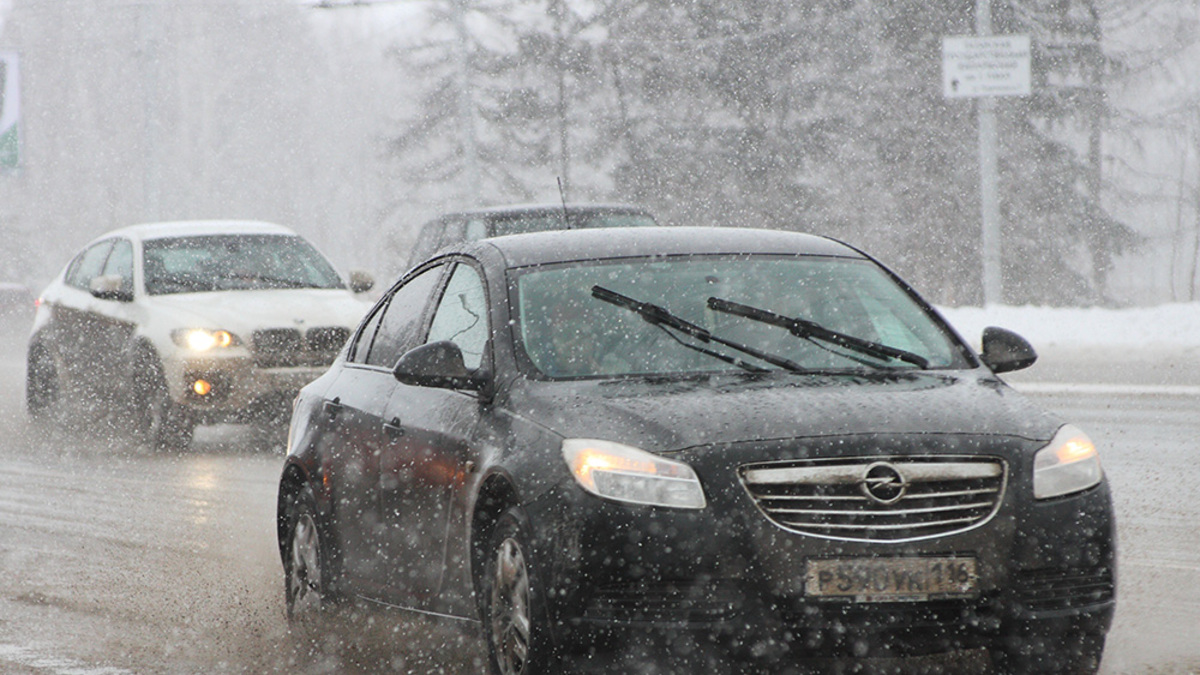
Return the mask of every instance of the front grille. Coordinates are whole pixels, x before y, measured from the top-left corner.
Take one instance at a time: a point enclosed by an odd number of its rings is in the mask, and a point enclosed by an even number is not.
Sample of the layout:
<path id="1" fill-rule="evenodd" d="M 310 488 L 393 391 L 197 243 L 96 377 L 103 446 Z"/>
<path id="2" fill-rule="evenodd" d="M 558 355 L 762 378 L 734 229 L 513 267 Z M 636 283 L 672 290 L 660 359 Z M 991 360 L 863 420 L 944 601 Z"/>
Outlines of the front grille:
<path id="1" fill-rule="evenodd" d="M 1115 588 L 1113 576 L 1110 569 L 1105 568 L 1087 569 L 1047 569 L 1023 571 L 1018 574 L 1016 581 L 1017 593 L 1023 604 L 1029 609 L 1035 611 L 1073 609 L 1104 603 L 1113 600 Z"/>
<path id="2" fill-rule="evenodd" d="M 255 364 L 260 368 L 276 368 L 306 366 L 327 366 L 332 363 L 337 353 L 349 337 L 349 330 L 343 327 L 315 327 L 302 334 L 300 330 L 292 328 L 274 328 L 255 331 L 253 335 L 253 349 Z"/>
<path id="3" fill-rule="evenodd" d="M 715 581 L 704 583 L 690 581 L 658 581 L 615 584 L 599 587 L 587 603 L 586 618 L 636 622 L 642 621 L 655 622 L 702 623 L 724 620 L 740 607 L 739 592 L 730 581 Z"/>
<path id="4" fill-rule="evenodd" d="M 881 458 L 777 463 L 741 466 L 741 481 L 761 511 L 775 524 L 795 533 L 840 540 L 897 542 L 935 537 L 967 530 L 989 520 L 999 507 L 1006 484 L 1005 464 L 991 458 Z"/>

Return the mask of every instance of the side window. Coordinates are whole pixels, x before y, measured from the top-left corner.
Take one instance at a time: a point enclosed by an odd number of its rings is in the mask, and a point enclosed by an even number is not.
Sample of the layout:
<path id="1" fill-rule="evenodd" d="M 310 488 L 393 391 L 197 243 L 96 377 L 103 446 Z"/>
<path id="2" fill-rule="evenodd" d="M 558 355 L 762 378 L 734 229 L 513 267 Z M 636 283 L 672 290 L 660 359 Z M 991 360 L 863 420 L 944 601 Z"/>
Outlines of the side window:
<path id="1" fill-rule="evenodd" d="M 109 255 L 103 271 L 103 275 L 110 275 L 119 276 L 122 281 L 122 292 L 133 293 L 133 248 L 131 242 L 125 239 L 119 239 L 114 242 L 112 250 Z"/>
<path id="2" fill-rule="evenodd" d="M 387 305 L 387 299 L 383 299 L 376 305 L 363 323 L 361 328 L 358 332 L 357 336 L 348 353 L 348 360 L 353 363 L 365 364 L 369 353 L 371 344 Z"/>
<path id="3" fill-rule="evenodd" d="M 473 370 L 481 365 L 489 334 L 485 293 L 481 278 L 474 268 L 465 264 L 458 264 L 452 274 L 432 322 L 427 342 L 450 341 L 458 345 L 462 351 L 466 367 Z"/>
<path id="4" fill-rule="evenodd" d="M 104 265 L 113 242 L 107 239 L 90 247 L 77 257 L 69 269 L 65 280 L 68 285 L 85 291 L 89 291 L 89 286 L 92 279 L 103 274 Z"/>
<path id="5" fill-rule="evenodd" d="M 480 218 L 473 218 L 468 220 L 465 226 L 464 241 L 473 241 L 484 238 L 488 236 L 486 221 Z"/>
<path id="6" fill-rule="evenodd" d="M 366 358 L 366 364 L 392 368 L 403 353 L 419 344 L 421 323 L 425 310 L 441 276 L 444 266 L 437 266 L 429 269 L 416 276 L 395 291 L 384 308 Z M 365 332 L 361 340 L 367 337 Z"/>

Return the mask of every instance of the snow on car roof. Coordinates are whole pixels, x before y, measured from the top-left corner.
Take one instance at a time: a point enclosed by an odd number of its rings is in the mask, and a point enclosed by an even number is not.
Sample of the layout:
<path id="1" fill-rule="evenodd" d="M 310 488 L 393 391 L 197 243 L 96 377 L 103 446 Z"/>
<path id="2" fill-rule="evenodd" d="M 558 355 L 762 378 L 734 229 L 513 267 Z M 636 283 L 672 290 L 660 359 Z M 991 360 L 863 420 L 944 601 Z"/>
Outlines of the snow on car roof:
<path id="1" fill-rule="evenodd" d="M 553 231 L 510 235 L 480 240 L 478 244 L 495 246 L 501 252 L 510 268 L 577 260 L 652 255 L 731 254 L 748 253 L 862 257 L 862 253 L 840 242 L 819 236 L 788 231 L 741 228 L 706 227 L 643 227 Z"/>
<path id="2" fill-rule="evenodd" d="M 297 233 L 282 225 L 260 221 L 246 220 L 193 220 L 137 224 L 112 231 L 102 236 L 122 235 L 144 240 L 175 237 L 229 234 L 260 234 L 293 235 Z"/>

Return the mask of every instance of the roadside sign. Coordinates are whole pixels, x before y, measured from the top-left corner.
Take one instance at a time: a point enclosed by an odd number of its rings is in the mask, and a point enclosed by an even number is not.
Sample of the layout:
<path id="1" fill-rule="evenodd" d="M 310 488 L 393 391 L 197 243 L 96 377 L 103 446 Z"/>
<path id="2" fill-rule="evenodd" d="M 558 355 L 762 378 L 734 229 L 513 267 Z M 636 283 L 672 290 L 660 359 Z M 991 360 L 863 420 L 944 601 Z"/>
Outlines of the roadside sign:
<path id="1" fill-rule="evenodd" d="M 949 98 L 998 96 L 1028 96 L 1031 92 L 1031 62 L 1030 39 L 1028 35 L 998 35 L 978 37 L 968 36 L 944 37 L 942 42 L 944 95 Z"/>
<path id="2" fill-rule="evenodd" d="M 19 87 L 18 54 L 10 52 L 0 52 L 0 169 L 13 169 L 19 165 L 20 92 Z"/>

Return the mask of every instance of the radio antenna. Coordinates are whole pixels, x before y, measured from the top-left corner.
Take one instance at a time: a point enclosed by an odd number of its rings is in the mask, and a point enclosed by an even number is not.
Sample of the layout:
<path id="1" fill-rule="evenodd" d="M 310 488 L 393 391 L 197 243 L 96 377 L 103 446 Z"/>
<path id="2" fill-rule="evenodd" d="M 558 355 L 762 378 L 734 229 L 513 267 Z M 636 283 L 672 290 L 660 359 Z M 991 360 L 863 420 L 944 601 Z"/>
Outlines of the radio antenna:
<path id="1" fill-rule="evenodd" d="M 564 229 L 571 229 L 571 224 L 568 212 L 565 193 L 561 176 L 556 178 L 560 196 L 560 200 L 562 205 L 562 214 Z"/>

